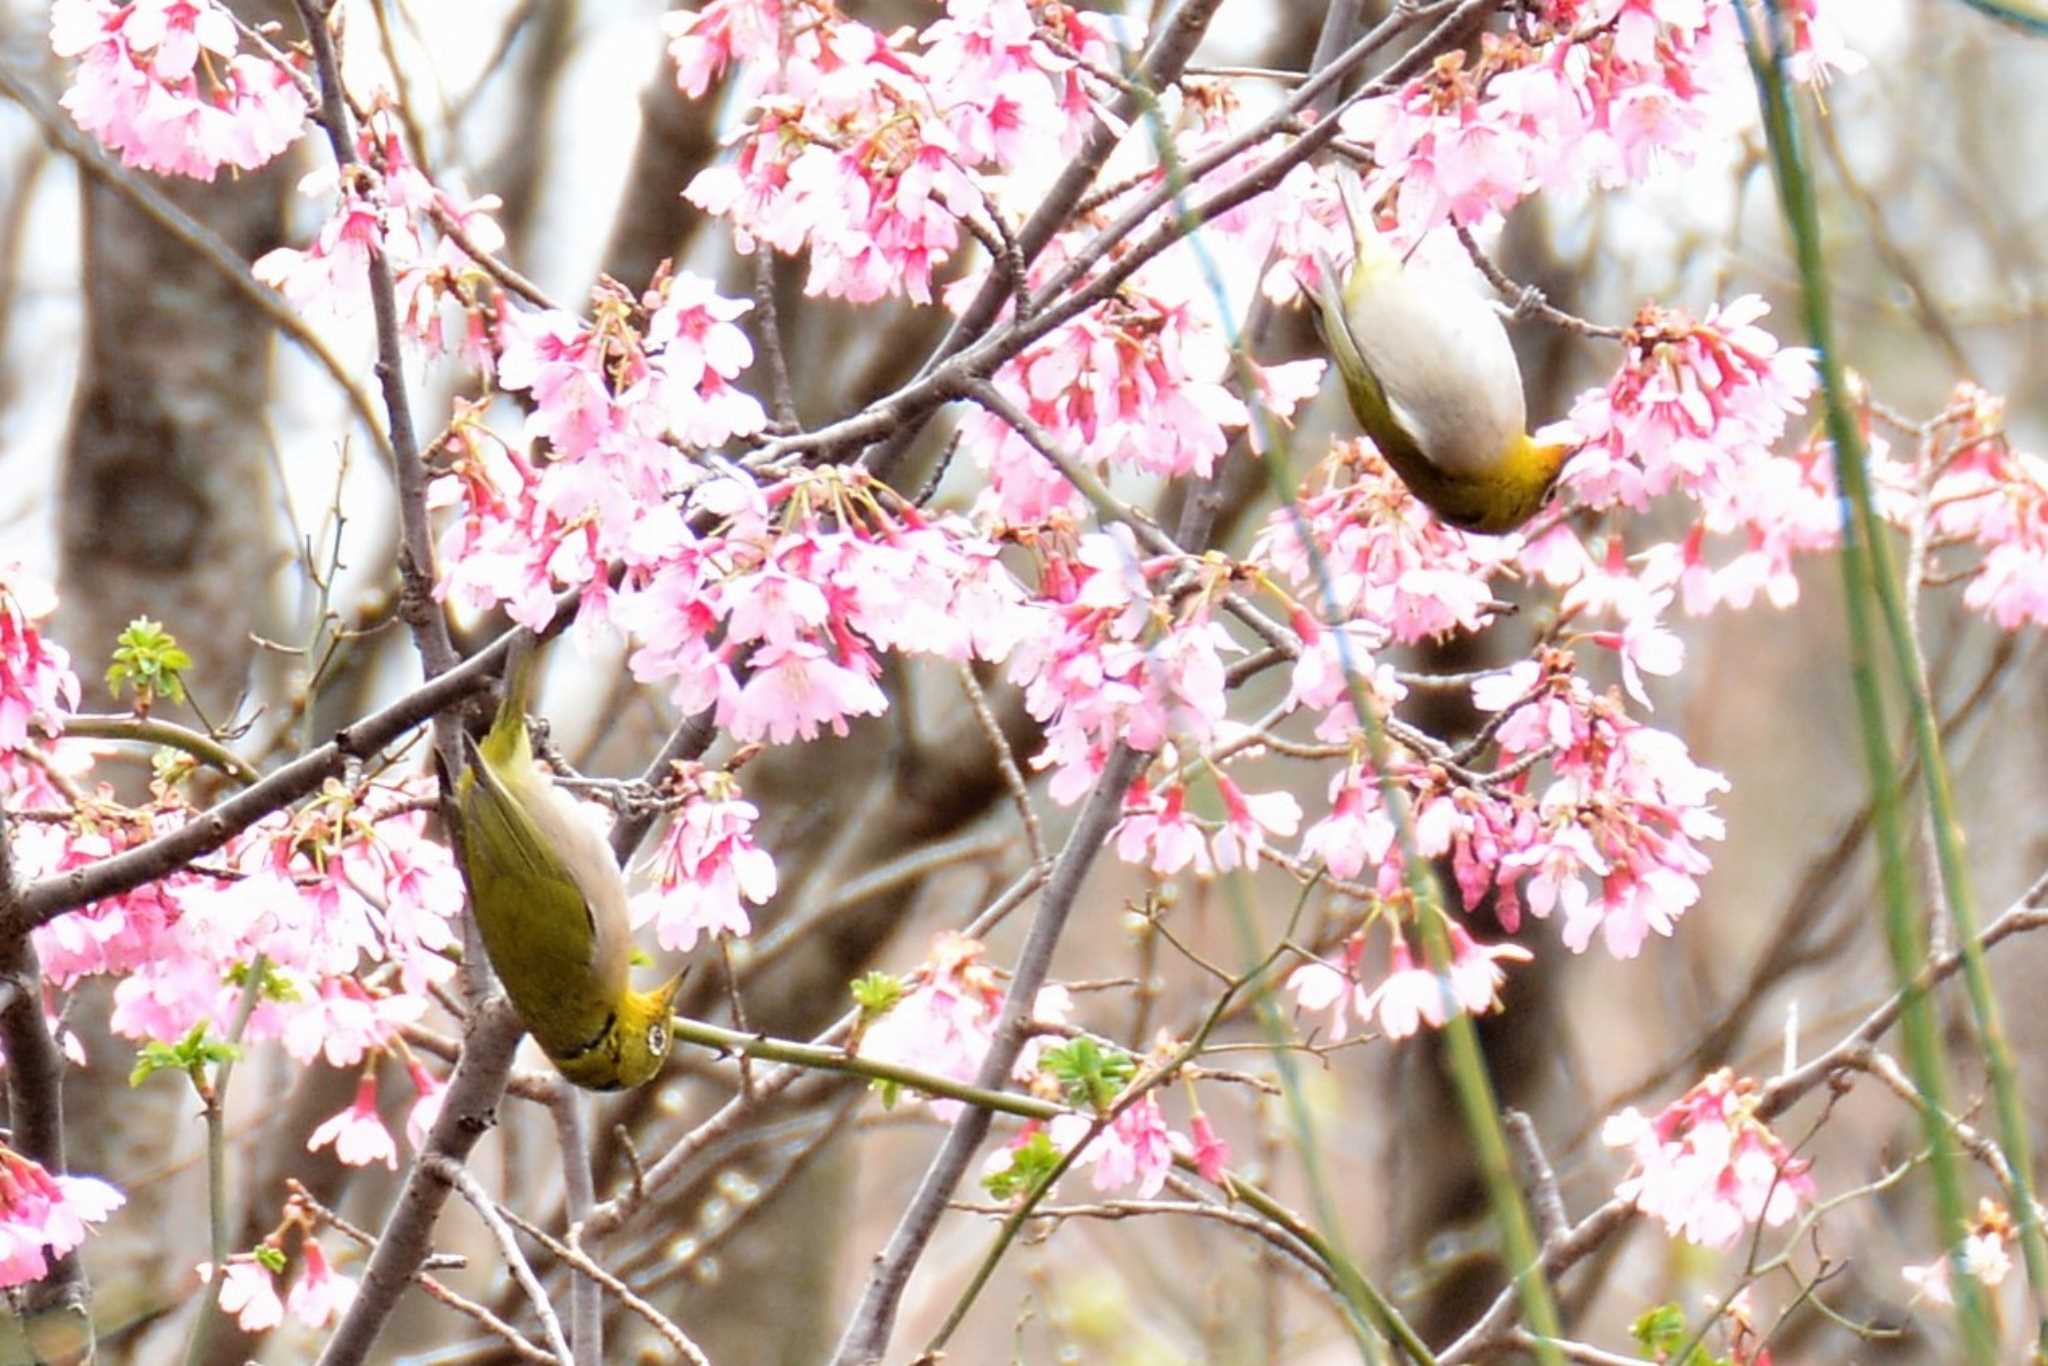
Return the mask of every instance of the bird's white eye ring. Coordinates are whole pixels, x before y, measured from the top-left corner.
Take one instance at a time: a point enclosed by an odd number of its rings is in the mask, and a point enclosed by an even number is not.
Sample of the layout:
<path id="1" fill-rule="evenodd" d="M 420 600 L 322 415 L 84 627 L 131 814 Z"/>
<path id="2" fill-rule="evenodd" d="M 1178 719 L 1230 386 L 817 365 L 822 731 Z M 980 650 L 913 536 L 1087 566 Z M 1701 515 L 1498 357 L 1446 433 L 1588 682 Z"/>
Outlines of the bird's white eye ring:
<path id="1" fill-rule="evenodd" d="M 660 1024 L 651 1024 L 647 1030 L 646 1039 L 647 1046 L 650 1052 L 658 1054 L 665 1050 L 667 1039 L 667 1033 L 665 1027 Z"/>

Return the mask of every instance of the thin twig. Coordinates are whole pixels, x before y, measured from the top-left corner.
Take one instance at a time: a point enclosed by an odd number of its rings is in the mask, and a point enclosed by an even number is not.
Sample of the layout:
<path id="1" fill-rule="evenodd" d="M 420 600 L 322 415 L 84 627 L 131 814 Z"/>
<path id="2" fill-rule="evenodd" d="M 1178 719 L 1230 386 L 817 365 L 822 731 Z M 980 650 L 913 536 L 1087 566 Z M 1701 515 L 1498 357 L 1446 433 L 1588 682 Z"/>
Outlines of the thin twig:
<path id="1" fill-rule="evenodd" d="M 487 1192 L 461 1165 L 441 1155 L 429 1154 L 421 1159 L 421 1166 L 451 1186 L 471 1205 L 490 1233 L 514 1280 L 524 1292 L 538 1320 L 545 1340 L 561 1366 L 576 1366 L 551 1301 L 519 1248 L 513 1231 Z"/>
<path id="2" fill-rule="evenodd" d="M 1041 827 L 1022 772 L 1011 747 L 989 705 L 986 695 L 974 673 L 971 665 L 963 664 L 958 671 L 964 691 L 978 722 L 994 750 L 999 772 L 1017 807 L 1034 865 L 1048 867 L 1050 862 Z"/>
<path id="3" fill-rule="evenodd" d="M 496 1206 L 502 1218 L 518 1228 L 596 1287 L 600 1287 L 618 1297 L 622 1304 L 644 1320 L 687 1360 L 698 1366 L 709 1366 L 708 1358 L 678 1326 L 578 1248 L 558 1240 L 505 1206 Z"/>

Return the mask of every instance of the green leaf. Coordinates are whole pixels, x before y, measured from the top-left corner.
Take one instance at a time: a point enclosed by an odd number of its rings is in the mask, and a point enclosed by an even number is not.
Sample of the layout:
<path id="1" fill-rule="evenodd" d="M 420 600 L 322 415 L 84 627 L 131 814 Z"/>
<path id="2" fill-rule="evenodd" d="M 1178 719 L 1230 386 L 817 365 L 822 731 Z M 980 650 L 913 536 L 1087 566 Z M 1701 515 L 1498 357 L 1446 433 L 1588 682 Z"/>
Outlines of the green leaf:
<path id="1" fill-rule="evenodd" d="M 300 989 L 292 979 L 281 972 L 275 963 L 264 958 L 259 989 L 261 999 L 279 1003 L 292 1003 L 303 999 Z M 234 987 L 247 987 L 251 966 L 246 963 L 238 963 L 231 966 L 223 976 L 224 983 Z"/>
<path id="2" fill-rule="evenodd" d="M 861 1022 L 865 1024 L 884 1015 L 906 995 L 904 983 L 894 975 L 879 971 L 870 971 L 850 983 L 850 993 L 861 1014 Z"/>
<path id="3" fill-rule="evenodd" d="M 1084 1036 L 1045 1050 L 1041 1056 L 1040 1067 L 1058 1081 L 1071 1103 L 1091 1106 L 1098 1110 L 1106 1109 L 1138 1070 L 1135 1058 L 1124 1050 L 1103 1047 L 1094 1040 Z"/>
<path id="4" fill-rule="evenodd" d="M 182 674 L 192 668 L 192 658 L 160 624 L 142 616 L 134 620 L 119 636 L 105 679 L 110 693 L 118 699 L 125 685 L 134 687 L 137 711 L 146 713 L 159 696 L 180 703 L 186 698 Z"/>
<path id="5" fill-rule="evenodd" d="M 1631 1336 L 1644 1350 L 1661 1355 L 1671 1352 L 1683 1343 L 1688 1334 L 1683 1312 L 1676 1303 L 1666 1303 L 1650 1309 L 1636 1319 L 1630 1328 Z"/>
<path id="6" fill-rule="evenodd" d="M 140 1049 L 130 1075 L 130 1087 L 138 1086 L 159 1071 L 177 1071 L 197 1080 L 205 1066 L 238 1058 L 241 1052 L 233 1044 L 206 1038 L 207 1023 L 203 1021 L 194 1026 L 183 1039 L 172 1045 L 150 1040 Z"/>
<path id="7" fill-rule="evenodd" d="M 1023 1144 L 1010 1150 L 1010 1162 L 1007 1168 L 984 1175 L 982 1184 L 995 1199 L 1007 1201 L 1028 1194 L 1048 1179 L 1062 1158 L 1045 1131 L 1039 1129 Z"/>
<path id="8" fill-rule="evenodd" d="M 266 1243 L 257 1246 L 253 1251 L 254 1259 L 274 1274 L 283 1274 L 287 1265 L 287 1258 L 282 1249 L 273 1245 Z"/>

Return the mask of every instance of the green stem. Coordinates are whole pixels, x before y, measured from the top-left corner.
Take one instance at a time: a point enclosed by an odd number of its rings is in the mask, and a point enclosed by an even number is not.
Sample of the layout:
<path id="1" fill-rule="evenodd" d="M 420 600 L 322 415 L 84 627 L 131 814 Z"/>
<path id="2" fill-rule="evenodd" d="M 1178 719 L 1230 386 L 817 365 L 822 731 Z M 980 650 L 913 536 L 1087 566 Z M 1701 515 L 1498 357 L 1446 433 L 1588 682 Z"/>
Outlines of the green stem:
<path id="1" fill-rule="evenodd" d="M 976 1087 L 945 1076 L 851 1054 L 834 1047 L 789 1041 L 731 1030 L 677 1015 L 671 1022 L 674 1039 L 721 1052 L 892 1083 L 927 1094 L 958 1100 L 982 1109 L 1032 1119 L 1046 1120 L 1068 1112 L 1065 1107 L 1033 1097 Z"/>
<path id="2" fill-rule="evenodd" d="M 212 1275 L 206 1301 L 193 1328 L 185 1358 L 186 1366 L 197 1366 L 206 1359 L 212 1327 L 219 1314 L 219 1300 L 224 1286 L 229 1242 L 224 1111 L 228 1084 L 235 1062 L 231 1055 L 218 1063 L 211 1085 L 207 1084 L 202 1063 L 195 1067 L 191 1080 L 201 1100 L 207 1135 L 208 1206 Z M 257 1002 L 268 967 L 267 956 L 259 953 L 250 965 L 228 1042 L 238 1046 Z"/>
<path id="3" fill-rule="evenodd" d="M 65 719 L 63 730 L 67 737 L 119 740 L 153 744 L 182 751 L 233 778 L 243 786 L 254 785 L 262 776 L 252 765 L 209 736 L 174 723 L 151 718 L 103 715 L 75 715 Z"/>
<path id="4" fill-rule="evenodd" d="M 1850 642 L 1850 666 L 1879 846 L 1887 939 L 1901 993 L 1908 1061 L 1921 1096 L 1942 1244 L 1952 1256 L 1952 1281 L 1969 1361 L 1989 1363 L 1996 1359 L 1995 1336 L 1979 1284 L 1959 1263 L 1965 1213 L 1959 1155 L 1950 1129 L 1938 1117 L 1947 1112 L 1943 1063 L 1931 1007 L 1916 977 L 1928 953 L 1922 926 L 1913 914 L 1894 756 L 1891 751 L 1878 669 L 1875 615 L 1884 611 L 1895 651 L 1912 654 L 1910 639 L 1902 634 L 1903 613 L 1885 612 L 1888 597 L 1897 604 L 1897 590 L 1870 490 L 1865 449 L 1832 335 L 1831 309 L 1815 201 L 1783 61 L 1782 28 L 1767 49 L 1746 6 L 1736 5 L 1758 90 L 1781 201 L 1795 245 L 1808 335 L 1817 355 L 1843 515 L 1841 563 Z M 1938 733 L 1917 727 L 1931 796 L 1935 796 L 1938 836 L 1947 795 Z M 1950 877 L 1950 849 L 1941 855 L 1945 885 L 1960 926 L 1975 920 L 1966 904 L 1968 880 Z M 2020 1216 L 2032 1229 L 2027 1252 L 2030 1280 L 2036 1275 L 2040 1234 L 2030 1198 Z M 1901 666 L 1899 676 L 1917 714 L 1925 697 L 1914 698 L 1916 669 Z M 1973 927 L 1963 929 L 1962 943 L 1982 961 Z M 1986 1045 L 1995 1077 L 1998 1046 L 1987 1032 Z M 1766 0 L 1774 25 L 1779 18 L 1778 0 Z"/>

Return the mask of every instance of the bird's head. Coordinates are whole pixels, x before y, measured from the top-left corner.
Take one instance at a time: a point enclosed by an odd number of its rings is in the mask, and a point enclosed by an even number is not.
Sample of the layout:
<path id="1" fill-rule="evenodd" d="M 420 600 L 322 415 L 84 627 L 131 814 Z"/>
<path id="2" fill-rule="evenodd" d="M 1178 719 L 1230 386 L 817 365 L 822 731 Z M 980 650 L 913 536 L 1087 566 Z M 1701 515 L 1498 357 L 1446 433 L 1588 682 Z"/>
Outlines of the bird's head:
<path id="1" fill-rule="evenodd" d="M 679 973 L 652 991 L 629 991 L 618 1012 L 617 1089 L 631 1089 L 649 1082 L 661 1071 L 673 1043 L 672 1004 L 683 980 L 683 974 Z"/>

